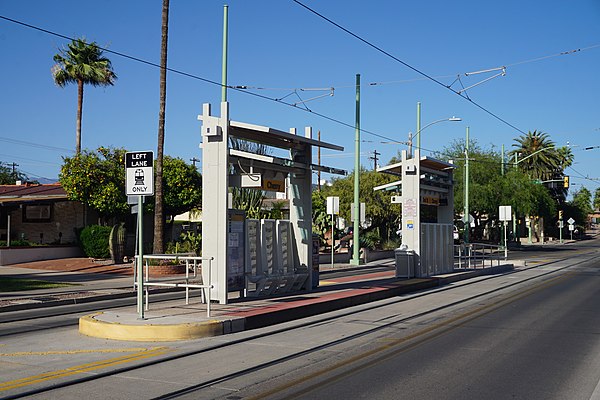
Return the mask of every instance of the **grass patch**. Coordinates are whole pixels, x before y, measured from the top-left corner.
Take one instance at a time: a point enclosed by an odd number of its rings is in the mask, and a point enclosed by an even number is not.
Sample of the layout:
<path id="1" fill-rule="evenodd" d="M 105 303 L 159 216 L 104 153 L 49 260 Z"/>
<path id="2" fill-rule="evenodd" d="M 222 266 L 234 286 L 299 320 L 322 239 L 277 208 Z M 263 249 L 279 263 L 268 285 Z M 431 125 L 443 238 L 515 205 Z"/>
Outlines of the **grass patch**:
<path id="1" fill-rule="evenodd" d="M 45 289 L 73 286 L 72 284 L 56 282 L 51 282 L 39 280 L 18 278 L 0 277 L 0 292 L 23 291 Z"/>

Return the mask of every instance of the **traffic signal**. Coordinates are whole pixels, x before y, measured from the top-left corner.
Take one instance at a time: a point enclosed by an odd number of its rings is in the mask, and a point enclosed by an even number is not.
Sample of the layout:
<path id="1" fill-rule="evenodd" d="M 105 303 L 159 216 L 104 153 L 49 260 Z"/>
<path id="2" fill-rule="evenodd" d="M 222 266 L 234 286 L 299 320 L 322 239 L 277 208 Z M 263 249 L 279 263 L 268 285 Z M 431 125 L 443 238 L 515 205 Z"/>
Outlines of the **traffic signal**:
<path id="1" fill-rule="evenodd" d="M 569 176 L 564 176 L 563 179 L 563 187 L 565 188 L 569 188 Z"/>
<path id="2" fill-rule="evenodd" d="M 559 210 L 558 214 L 559 216 L 559 220 L 562 220 L 563 218 L 563 210 Z"/>

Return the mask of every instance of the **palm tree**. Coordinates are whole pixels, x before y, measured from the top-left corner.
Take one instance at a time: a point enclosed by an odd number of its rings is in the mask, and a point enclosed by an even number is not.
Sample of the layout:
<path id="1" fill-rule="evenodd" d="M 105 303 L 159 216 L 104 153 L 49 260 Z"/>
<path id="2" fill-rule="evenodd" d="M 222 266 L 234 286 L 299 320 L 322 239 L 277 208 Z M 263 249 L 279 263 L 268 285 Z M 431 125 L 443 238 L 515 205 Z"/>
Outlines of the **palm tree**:
<path id="1" fill-rule="evenodd" d="M 562 166 L 563 160 L 555 147 L 555 143 L 550 139 L 548 134 L 535 130 L 514 140 L 518 143 L 513 144 L 514 150 L 508 154 L 515 155 L 521 160 L 517 162 L 522 171 L 528 174 L 531 179 L 543 180 L 552 179 L 556 171 Z"/>
<path id="2" fill-rule="evenodd" d="M 155 170 L 156 177 L 155 182 L 155 205 L 154 230 L 153 253 L 158 254 L 163 253 L 164 249 L 163 230 L 164 224 L 163 201 L 163 178 L 162 174 L 163 164 L 165 120 L 166 90 L 167 55 L 168 33 L 169 0 L 163 0 L 162 13 L 161 46 L 160 94 L 157 154 Z"/>
<path id="3" fill-rule="evenodd" d="M 61 88 L 71 83 L 77 83 L 78 87 L 77 121 L 76 134 L 76 154 L 81 153 L 81 128 L 84 84 L 88 84 L 94 86 L 105 86 L 114 85 L 114 81 L 118 78 L 112 69 L 111 61 L 107 58 L 103 57 L 103 50 L 94 42 L 88 44 L 84 38 L 75 39 L 64 48 L 57 54 L 53 58 L 56 63 L 52 68 L 52 74 L 55 84 Z"/>

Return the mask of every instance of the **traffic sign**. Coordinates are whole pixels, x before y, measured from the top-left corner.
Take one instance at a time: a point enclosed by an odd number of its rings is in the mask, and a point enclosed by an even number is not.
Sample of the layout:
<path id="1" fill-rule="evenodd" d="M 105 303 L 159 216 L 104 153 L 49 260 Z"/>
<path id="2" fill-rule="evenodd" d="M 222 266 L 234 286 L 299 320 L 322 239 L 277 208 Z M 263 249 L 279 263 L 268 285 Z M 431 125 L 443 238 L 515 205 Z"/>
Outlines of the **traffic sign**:
<path id="1" fill-rule="evenodd" d="M 152 151 L 143 151 L 141 152 L 127 152 L 125 155 L 126 181 L 126 194 L 129 196 L 139 195 L 144 196 L 150 196 L 154 195 L 154 184 L 153 153 Z"/>
<path id="2" fill-rule="evenodd" d="M 574 231 L 575 227 L 574 229 L 574 225 L 570 224 L 569 225 L 568 227 L 569 231 Z"/>
<path id="3" fill-rule="evenodd" d="M 569 218 L 567 221 L 569 225 L 570 225 L 574 224 L 575 220 L 573 218 Z"/>

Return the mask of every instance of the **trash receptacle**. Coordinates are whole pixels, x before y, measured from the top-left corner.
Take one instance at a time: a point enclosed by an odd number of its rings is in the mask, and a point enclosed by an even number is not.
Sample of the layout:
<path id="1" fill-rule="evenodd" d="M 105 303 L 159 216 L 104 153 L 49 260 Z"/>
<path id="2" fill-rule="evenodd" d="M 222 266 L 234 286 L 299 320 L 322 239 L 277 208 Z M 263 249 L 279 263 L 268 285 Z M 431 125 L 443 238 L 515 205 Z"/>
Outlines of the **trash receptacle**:
<path id="1" fill-rule="evenodd" d="M 402 248 L 395 249 L 395 265 L 396 269 L 395 278 L 411 278 L 414 274 L 414 251 L 406 248 Z"/>

